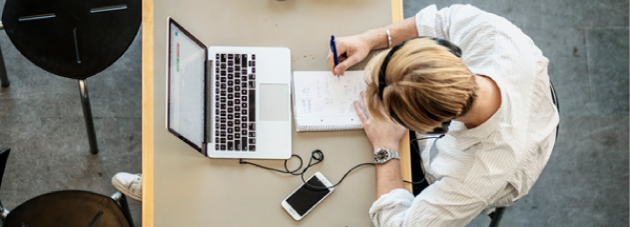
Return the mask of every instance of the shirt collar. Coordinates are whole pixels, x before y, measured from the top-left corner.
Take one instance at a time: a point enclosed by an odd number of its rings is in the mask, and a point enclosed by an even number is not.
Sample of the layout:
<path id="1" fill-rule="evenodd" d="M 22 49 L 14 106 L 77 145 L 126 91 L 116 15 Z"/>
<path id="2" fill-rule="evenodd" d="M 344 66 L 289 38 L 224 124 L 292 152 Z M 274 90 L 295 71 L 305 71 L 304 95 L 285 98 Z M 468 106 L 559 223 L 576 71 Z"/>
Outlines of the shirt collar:
<path id="1" fill-rule="evenodd" d="M 449 131 L 447 134 L 456 138 L 457 138 L 458 148 L 460 150 L 464 150 L 477 143 L 488 138 L 496 130 L 499 125 L 499 123 L 503 118 L 507 103 L 507 98 L 504 90 L 502 85 L 501 87 L 501 82 L 495 78 L 488 77 L 495 81 L 500 90 L 501 96 L 501 103 L 499 109 L 487 120 L 475 128 L 469 129 L 465 126 L 463 122 L 452 120 L 451 124 L 449 127 Z"/>

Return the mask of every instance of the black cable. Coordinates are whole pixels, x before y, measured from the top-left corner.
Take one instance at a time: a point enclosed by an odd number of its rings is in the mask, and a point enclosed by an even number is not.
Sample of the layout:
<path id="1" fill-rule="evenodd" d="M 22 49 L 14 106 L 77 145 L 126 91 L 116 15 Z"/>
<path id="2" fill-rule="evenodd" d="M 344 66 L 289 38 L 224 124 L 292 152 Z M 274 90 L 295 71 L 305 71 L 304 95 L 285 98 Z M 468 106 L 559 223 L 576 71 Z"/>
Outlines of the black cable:
<path id="1" fill-rule="evenodd" d="M 425 179 L 422 180 L 417 182 L 413 182 L 405 180 L 403 180 L 403 182 L 413 184 L 411 185 L 415 185 L 423 183 L 425 180 Z"/>
<path id="2" fill-rule="evenodd" d="M 242 159 L 239 160 L 239 164 L 248 164 L 253 165 L 257 167 L 281 173 L 285 173 L 293 175 L 302 167 L 303 163 L 303 162 L 302 158 L 298 155 L 293 154 L 291 158 L 293 157 L 297 157 L 298 158 L 300 162 L 300 166 L 297 169 L 290 171 L 287 166 L 287 161 L 291 159 L 289 159 L 285 160 L 284 164 L 285 168 L 285 171 L 283 171 L 279 169 L 272 168 L 263 166 L 258 164 L 245 161 Z"/>
<path id="3" fill-rule="evenodd" d="M 355 166 L 345 173 L 341 179 L 335 184 L 329 187 L 325 187 L 314 185 L 309 184 L 305 181 L 304 176 L 305 172 L 311 167 L 319 163 L 324 160 L 324 155 L 321 150 L 317 149 L 312 152 L 310 157 L 309 162 L 305 168 L 301 172 L 297 172 L 302 168 L 303 164 L 303 159 L 299 155 L 293 154 L 291 158 L 296 157 L 299 159 L 300 163 L 299 167 L 294 170 L 289 170 L 287 164 L 290 159 L 285 160 L 284 163 L 285 170 L 283 170 L 267 167 L 254 163 L 246 161 L 242 159 L 239 160 L 239 164 L 248 164 L 253 165 L 257 167 L 281 173 L 285 173 L 293 175 L 300 175 L 302 182 L 310 188 L 317 190 L 323 190 L 333 188 L 339 185 L 346 177 L 349 173 L 362 166 L 367 165 L 374 165 L 374 163 L 363 163 Z M 317 162 L 312 163 L 314 159 Z"/>
<path id="4" fill-rule="evenodd" d="M 322 190 L 336 187 L 337 186 L 344 180 L 349 173 L 362 166 L 367 165 L 376 165 L 373 163 L 363 163 L 355 166 L 345 173 L 341 179 L 335 184 L 331 186 L 327 187 L 317 186 L 308 184 L 304 179 L 304 177 L 302 173 L 301 176 L 301 180 L 309 187 L 314 188 L 312 189 Z M 308 167 L 304 169 L 306 170 Z"/>
<path id="5" fill-rule="evenodd" d="M 420 150 L 414 142 L 413 144 L 413 142 L 421 140 L 430 139 L 439 139 L 444 137 L 445 135 L 446 134 L 442 134 L 438 136 L 435 136 L 419 138 L 411 140 L 410 139 L 410 143 L 416 148 L 417 151 L 418 149 L 418 154 L 420 154 Z"/>
<path id="6" fill-rule="evenodd" d="M 410 140 L 410 144 L 412 144 L 417 151 L 418 149 L 418 155 L 420 155 L 420 150 L 415 143 L 415 141 L 423 140 L 428 139 L 439 139 L 445 136 L 445 134 L 440 134 L 442 135 L 436 136 L 426 137 Z M 404 182 L 409 183 L 413 185 L 418 185 L 423 183 L 423 182 L 427 179 L 425 178 L 420 181 L 415 182 L 411 182 L 406 180 L 404 180 Z"/>
<path id="7" fill-rule="evenodd" d="M 373 163 L 362 163 L 355 166 L 348 170 L 337 183 L 331 186 L 325 187 L 308 184 L 304 178 L 304 173 L 311 167 L 318 164 L 324 160 L 324 155 L 322 151 L 318 149 L 312 151 L 311 156 L 307 165 L 302 171 L 298 173 L 298 171 L 302 168 L 303 164 L 303 159 L 298 155 L 294 154 L 288 159 L 284 161 L 284 171 L 279 169 L 272 168 L 264 166 L 254 163 L 239 159 L 239 164 L 248 164 L 264 169 L 281 173 L 292 174 L 290 175 L 300 176 L 302 181 L 307 187 L 318 190 L 323 190 L 333 188 L 337 186 L 346 178 L 349 173 L 362 166 L 369 165 L 376 165 Z M 289 170 L 287 164 L 289 160 L 294 157 L 297 157 L 299 160 L 299 167 L 294 170 Z M 414 141 L 434 138 L 438 139 L 444 137 L 444 133 L 443 135 L 432 137 L 425 137 L 417 139 L 411 140 L 410 142 L 412 145 Z M 422 181 L 414 182 L 403 180 L 404 182 L 412 184 L 420 184 L 426 180 L 424 178 Z M 316 160 L 316 163 L 312 163 L 313 160 Z"/>

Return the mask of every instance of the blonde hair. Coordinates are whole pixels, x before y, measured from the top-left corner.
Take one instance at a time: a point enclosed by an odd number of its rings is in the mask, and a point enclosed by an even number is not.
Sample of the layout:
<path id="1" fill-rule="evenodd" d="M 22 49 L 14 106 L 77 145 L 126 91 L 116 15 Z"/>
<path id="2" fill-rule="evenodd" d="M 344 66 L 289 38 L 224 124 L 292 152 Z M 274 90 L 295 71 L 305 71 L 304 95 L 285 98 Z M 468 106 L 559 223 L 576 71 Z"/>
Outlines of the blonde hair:
<path id="1" fill-rule="evenodd" d="M 408 41 L 392 55 L 385 74 L 385 81 L 387 85 L 383 91 L 382 102 L 379 96 L 379 72 L 384 59 L 390 50 L 381 52 L 372 58 L 366 68 L 366 105 L 371 116 L 380 120 L 391 119 L 391 111 L 395 114 L 403 124 L 415 131 L 424 133 L 432 131 L 436 127 L 440 126 L 442 122 L 464 115 L 472 106 L 477 94 L 478 87 L 474 76 L 459 57 L 450 52 L 448 48 L 440 45 L 434 39 L 422 38 Z"/>

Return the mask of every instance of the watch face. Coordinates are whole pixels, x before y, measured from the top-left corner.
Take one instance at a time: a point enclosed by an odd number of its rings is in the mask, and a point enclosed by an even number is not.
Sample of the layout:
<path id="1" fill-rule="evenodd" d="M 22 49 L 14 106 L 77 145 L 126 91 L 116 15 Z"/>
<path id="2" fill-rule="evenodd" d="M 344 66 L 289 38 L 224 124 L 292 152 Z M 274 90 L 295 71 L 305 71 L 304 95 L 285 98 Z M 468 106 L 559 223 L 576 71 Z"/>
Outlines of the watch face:
<path id="1" fill-rule="evenodd" d="M 389 157 L 389 153 L 384 150 L 378 150 L 374 155 L 375 160 L 378 161 L 384 161 L 388 159 Z"/>

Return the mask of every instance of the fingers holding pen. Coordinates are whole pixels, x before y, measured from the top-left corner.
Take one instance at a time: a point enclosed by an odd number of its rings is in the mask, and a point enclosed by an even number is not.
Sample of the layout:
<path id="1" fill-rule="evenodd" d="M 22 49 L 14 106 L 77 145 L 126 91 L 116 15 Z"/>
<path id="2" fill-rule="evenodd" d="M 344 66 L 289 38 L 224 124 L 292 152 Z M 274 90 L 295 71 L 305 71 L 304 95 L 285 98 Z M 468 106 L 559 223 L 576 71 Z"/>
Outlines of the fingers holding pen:
<path id="1" fill-rule="evenodd" d="M 333 75 L 344 75 L 344 73 L 347 69 L 361 61 L 366 58 L 370 50 L 371 50 L 368 44 L 362 39 L 357 36 L 350 36 L 348 37 L 340 37 L 335 40 L 338 64 L 335 67 L 335 61 L 333 52 L 331 48 L 327 57 L 328 64 L 330 69 L 333 73 Z"/>
<path id="2" fill-rule="evenodd" d="M 356 64 L 357 63 L 352 63 L 347 60 L 349 59 L 346 54 L 347 53 L 343 53 L 338 56 L 338 60 L 339 64 L 335 66 L 333 54 L 334 53 L 330 52 L 327 58 L 328 62 L 329 68 L 333 74 L 334 75 L 341 75 L 343 76 L 346 70 L 352 65 Z M 347 65 L 351 64 L 350 65 L 350 66 Z"/>

